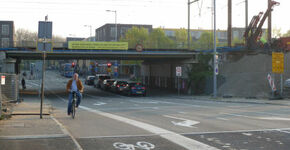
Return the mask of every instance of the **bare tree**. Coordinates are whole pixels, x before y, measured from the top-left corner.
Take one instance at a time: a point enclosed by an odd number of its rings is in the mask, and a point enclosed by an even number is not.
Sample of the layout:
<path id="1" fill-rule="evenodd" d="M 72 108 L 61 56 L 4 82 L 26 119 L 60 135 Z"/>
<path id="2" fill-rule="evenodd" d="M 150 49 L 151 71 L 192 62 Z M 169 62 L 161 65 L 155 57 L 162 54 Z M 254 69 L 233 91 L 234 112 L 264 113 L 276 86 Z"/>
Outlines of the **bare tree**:
<path id="1" fill-rule="evenodd" d="M 16 37 L 16 47 L 35 47 L 36 45 L 36 41 L 37 43 L 38 37 L 37 32 L 30 31 L 26 29 L 20 28 L 21 29 L 17 29 L 15 37 Z M 57 44 L 61 43 L 65 42 L 65 38 L 62 37 L 57 35 L 53 35 L 53 39 L 52 40 L 54 44 L 55 45 L 59 45 Z"/>

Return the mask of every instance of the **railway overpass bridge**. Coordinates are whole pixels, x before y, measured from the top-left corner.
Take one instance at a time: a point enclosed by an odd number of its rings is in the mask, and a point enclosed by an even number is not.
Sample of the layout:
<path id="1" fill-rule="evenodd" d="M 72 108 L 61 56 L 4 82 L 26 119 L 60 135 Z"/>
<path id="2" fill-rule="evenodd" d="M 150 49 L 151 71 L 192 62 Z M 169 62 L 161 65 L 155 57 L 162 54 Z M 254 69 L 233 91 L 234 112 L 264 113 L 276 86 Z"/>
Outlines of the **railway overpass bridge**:
<path id="1" fill-rule="evenodd" d="M 183 66 L 197 62 L 197 53 L 193 51 L 182 50 L 174 49 L 176 50 L 157 49 L 143 50 L 142 52 L 138 52 L 134 50 L 79 50 L 55 49 L 51 52 L 46 52 L 45 60 L 144 60 L 140 68 L 140 74 L 144 83 L 148 85 L 153 84 L 157 84 L 156 87 L 171 87 L 175 85 L 169 83 L 176 78 L 175 71 L 176 66 Z M 2 62 L 6 63 L 10 68 L 14 68 L 14 72 L 19 75 L 20 71 L 20 65 L 21 61 L 26 60 L 43 60 L 43 52 L 32 49 L 16 48 L 8 48 L 6 49 L 0 49 L 1 52 Z"/>

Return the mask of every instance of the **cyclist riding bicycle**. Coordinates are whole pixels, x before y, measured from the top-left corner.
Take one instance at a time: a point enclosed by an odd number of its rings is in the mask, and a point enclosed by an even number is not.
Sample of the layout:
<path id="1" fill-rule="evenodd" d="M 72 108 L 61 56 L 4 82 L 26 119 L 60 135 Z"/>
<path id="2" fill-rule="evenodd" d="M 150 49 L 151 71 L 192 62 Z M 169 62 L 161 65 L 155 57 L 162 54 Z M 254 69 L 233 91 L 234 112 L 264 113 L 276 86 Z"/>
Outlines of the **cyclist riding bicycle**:
<path id="1" fill-rule="evenodd" d="M 71 111 L 73 95 L 73 94 L 71 93 L 76 92 L 77 98 L 76 106 L 77 108 L 80 104 L 82 98 L 82 94 L 84 89 L 84 87 L 81 81 L 80 79 L 79 81 L 78 75 L 76 72 L 73 76 L 73 79 L 70 79 L 67 84 L 66 89 L 68 93 L 69 91 L 69 99 L 67 112 L 69 116 L 71 112 Z"/>

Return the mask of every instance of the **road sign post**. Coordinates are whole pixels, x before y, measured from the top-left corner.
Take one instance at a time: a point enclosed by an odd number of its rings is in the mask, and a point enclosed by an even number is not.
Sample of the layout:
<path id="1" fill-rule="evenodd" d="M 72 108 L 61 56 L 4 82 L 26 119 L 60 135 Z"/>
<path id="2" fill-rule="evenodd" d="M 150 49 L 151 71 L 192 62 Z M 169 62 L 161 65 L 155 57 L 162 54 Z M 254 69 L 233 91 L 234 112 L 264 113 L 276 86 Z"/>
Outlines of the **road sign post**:
<path id="1" fill-rule="evenodd" d="M 280 89 L 281 87 L 280 92 L 281 97 L 283 93 L 283 81 L 284 65 L 284 53 L 280 52 L 272 52 L 272 72 L 275 73 L 280 74 L 281 84 Z M 272 80 L 276 79 L 274 77 L 274 73 L 273 76 L 274 79 Z M 271 94 L 274 95 L 274 93 Z"/>
<path id="2" fill-rule="evenodd" d="M 176 72 L 178 87 L 178 95 L 180 95 L 180 85 L 179 80 L 182 75 L 182 67 L 178 66 L 177 68 L 176 66 Z"/>

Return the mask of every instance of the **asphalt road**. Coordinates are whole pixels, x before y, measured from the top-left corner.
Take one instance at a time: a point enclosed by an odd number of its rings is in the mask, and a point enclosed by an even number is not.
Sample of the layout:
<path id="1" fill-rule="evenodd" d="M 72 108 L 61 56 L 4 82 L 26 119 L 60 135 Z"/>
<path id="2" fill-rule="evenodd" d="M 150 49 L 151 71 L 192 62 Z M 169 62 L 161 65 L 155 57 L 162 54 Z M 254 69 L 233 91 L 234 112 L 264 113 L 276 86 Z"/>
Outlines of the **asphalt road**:
<path id="1" fill-rule="evenodd" d="M 62 138 L 64 149 L 71 149 L 72 144 L 66 143 L 74 143 L 76 149 L 94 149 L 106 150 L 121 149 L 126 150 L 141 149 L 168 150 L 199 149 L 247 150 L 288 150 L 290 146 L 290 106 L 284 106 L 265 104 L 231 103 L 187 99 L 181 98 L 176 95 L 171 93 L 165 94 L 156 92 L 146 97 L 136 96 L 130 97 L 103 91 L 86 85 L 85 90 L 84 98 L 81 103 L 81 107 L 77 111 L 75 120 L 66 115 L 67 100 L 69 96 L 64 92 L 67 79 L 54 72 L 49 71 L 46 76 L 47 78 L 45 83 L 46 91 L 45 101 L 51 103 L 54 109 L 53 116 L 70 134 L 70 138 Z M 29 81 L 28 87 L 34 88 L 40 85 L 38 81 Z M 26 99 L 38 97 L 36 95 L 25 95 Z M 19 142 L 24 143 L 28 141 L 23 140 Z M 54 142 L 60 142 L 56 138 Z M 47 142 L 53 142 L 53 138 L 52 140 Z"/>

